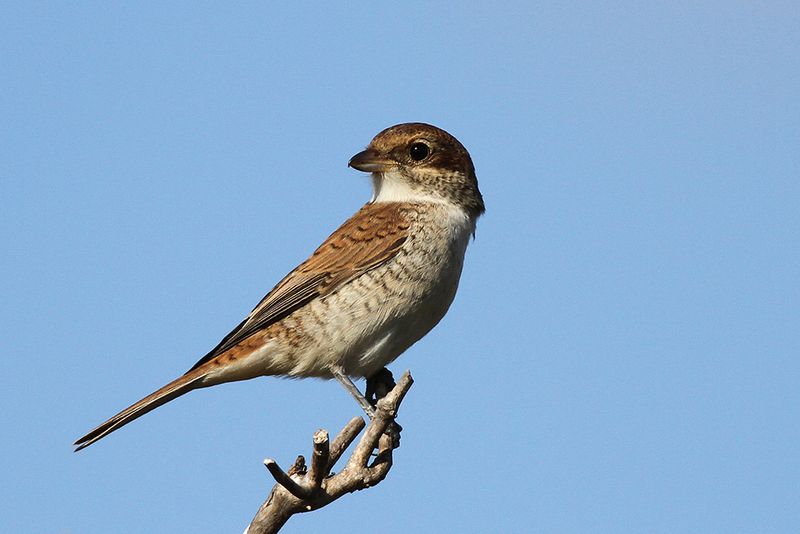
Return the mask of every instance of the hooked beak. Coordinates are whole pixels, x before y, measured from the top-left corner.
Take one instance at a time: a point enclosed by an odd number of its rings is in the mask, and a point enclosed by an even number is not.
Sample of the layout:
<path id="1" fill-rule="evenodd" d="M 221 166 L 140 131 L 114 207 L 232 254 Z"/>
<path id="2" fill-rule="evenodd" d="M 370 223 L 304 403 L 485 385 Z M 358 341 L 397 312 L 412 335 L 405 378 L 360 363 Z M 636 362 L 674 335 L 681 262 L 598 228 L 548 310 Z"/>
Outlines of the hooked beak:
<path id="1" fill-rule="evenodd" d="M 397 166 L 397 163 L 384 157 L 374 148 L 369 148 L 352 157 L 349 162 L 348 166 L 364 172 L 386 172 Z"/>

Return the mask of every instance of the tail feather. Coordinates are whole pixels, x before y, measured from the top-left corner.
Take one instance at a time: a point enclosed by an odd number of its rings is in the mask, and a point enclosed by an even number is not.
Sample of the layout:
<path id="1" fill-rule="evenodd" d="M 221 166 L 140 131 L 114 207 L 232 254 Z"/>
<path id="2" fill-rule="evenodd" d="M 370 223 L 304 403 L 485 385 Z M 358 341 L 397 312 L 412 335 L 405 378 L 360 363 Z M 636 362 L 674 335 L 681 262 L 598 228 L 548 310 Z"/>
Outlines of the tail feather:
<path id="1" fill-rule="evenodd" d="M 77 440 L 74 444 L 76 452 L 90 445 L 114 431 L 154 409 L 200 386 L 198 382 L 204 378 L 205 373 L 199 373 L 191 371 L 168 384 L 115 415 Z"/>

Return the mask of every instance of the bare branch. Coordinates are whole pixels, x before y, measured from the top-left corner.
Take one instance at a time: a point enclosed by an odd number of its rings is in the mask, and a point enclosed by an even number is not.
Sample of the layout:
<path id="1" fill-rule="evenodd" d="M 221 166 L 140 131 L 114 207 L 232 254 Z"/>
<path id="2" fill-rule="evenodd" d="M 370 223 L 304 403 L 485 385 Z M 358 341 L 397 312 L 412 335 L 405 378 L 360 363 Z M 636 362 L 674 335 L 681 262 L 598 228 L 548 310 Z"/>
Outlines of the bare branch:
<path id="1" fill-rule="evenodd" d="M 264 460 L 265 465 L 272 475 L 276 482 L 288 490 L 294 495 L 300 498 L 304 498 L 310 496 L 305 487 L 295 481 L 285 472 L 280 468 L 275 460 L 269 458 Z M 297 458 L 302 460 L 304 468 L 304 460 L 302 456 Z"/>
<path id="2" fill-rule="evenodd" d="M 374 417 L 370 422 L 343 470 L 331 475 L 332 468 L 365 425 L 362 417 L 355 417 L 341 430 L 330 446 L 327 430 L 318 430 L 314 435 L 311 467 L 306 471 L 305 461 L 301 455 L 288 473 L 283 471 L 273 459 L 267 459 L 264 463 L 277 483 L 244 534 L 265 534 L 277 532 L 292 515 L 318 509 L 346 494 L 373 486 L 385 478 L 392 465 L 392 453 L 399 445 L 400 427 L 394 421 L 401 402 L 413 383 L 410 373 L 406 371 L 396 385 L 383 398 L 378 400 Z M 370 457 L 377 448 L 377 454 L 370 464 Z"/>
<path id="3" fill-rule="evenodd" d="M 330 449 L 330 457 L 327 469 L 328 473 L 366 425 L 364 420 L 361 416 L 356 416 L 346 425 L 335 439 Z"/>
<path id="4" fill-rule="evenodd" d="M 329 436 L 326 430 L 320 429 L 315 434 L 313 438 L 314 448 L 310 470 L 307 477 L 314 491 L 320 487 L 323 479 L 326 476 L 330 450 L 329 447 Z"/>

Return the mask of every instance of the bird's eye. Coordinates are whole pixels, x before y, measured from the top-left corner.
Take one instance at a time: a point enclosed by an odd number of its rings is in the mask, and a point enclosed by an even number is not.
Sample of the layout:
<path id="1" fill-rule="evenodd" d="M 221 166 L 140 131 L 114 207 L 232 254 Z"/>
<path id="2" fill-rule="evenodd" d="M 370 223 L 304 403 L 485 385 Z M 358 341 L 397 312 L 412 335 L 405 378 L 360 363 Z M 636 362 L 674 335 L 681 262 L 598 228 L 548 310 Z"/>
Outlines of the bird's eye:
<path id="1" fill-rule="evenodd" d="M 413 160 L 417 161 L 421 161 L 425 159 L 429 154 L 430 150 L 427 144 L 420 142 L 415 142 L 410 146 L 409 150 L 410 156 Z"/>

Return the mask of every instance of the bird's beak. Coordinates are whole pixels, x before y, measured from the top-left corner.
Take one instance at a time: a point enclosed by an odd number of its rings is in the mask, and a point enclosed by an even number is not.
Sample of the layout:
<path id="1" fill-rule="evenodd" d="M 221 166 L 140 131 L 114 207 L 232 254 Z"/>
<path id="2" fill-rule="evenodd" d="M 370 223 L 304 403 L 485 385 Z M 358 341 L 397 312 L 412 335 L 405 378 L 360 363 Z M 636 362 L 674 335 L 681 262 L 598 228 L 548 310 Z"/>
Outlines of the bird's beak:
<path id="1" fill-rule="evenodd" d="M 384 157 L 374 148 L 369 148 L 352 157 L 347 165 L 353 168 L 365 172 L 386 172 L 397 166 L 396 162 Z"/>

